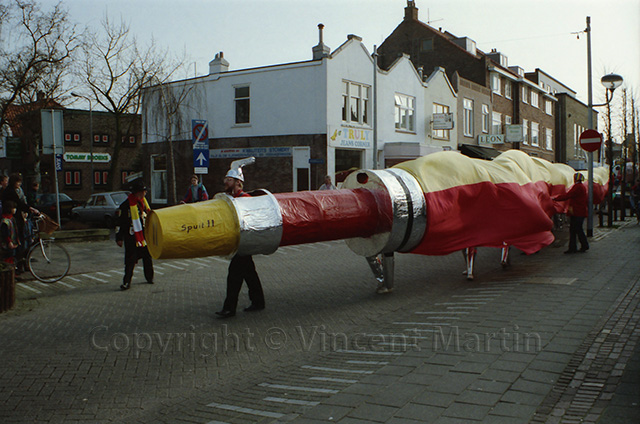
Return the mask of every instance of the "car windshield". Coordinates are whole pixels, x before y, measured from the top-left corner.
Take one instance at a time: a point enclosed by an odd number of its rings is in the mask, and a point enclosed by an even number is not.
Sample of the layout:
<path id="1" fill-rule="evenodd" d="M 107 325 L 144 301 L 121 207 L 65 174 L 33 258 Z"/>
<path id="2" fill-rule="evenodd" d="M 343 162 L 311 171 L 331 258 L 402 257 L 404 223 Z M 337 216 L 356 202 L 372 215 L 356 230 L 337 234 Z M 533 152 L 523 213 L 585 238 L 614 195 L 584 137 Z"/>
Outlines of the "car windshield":
<path id="1" fill-rule="evenodd" d="M 116 193 L 112 194 L 112 198 L 114 202 L 116 205 L 120 205 L 127 197 L 128 196 L 127 193 L 121 192 L 123 193 Z"/>

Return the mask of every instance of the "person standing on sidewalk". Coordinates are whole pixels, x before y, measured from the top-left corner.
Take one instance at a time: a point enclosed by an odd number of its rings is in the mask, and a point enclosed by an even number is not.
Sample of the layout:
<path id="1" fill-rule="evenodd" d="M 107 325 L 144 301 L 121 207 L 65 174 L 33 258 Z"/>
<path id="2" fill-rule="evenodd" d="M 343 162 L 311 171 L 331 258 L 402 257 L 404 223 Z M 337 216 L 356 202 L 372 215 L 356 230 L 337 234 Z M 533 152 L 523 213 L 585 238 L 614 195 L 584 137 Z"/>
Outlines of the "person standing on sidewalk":
<path id="1" fill-rule="evenodd" d="M 193 203 L 201 201 L 204 201 L 209 199 L 207 191 L 203 183 L 199 182 L 199 178 L 197 174 L 193 174 L 190 179 L 191 184 L 186 193 L 181 203 Z"/>
<path id="2" fill-rule="evenodd" d="M 119 216 L 117 224 L 120 228 L 116 234 L 116 242 L 119 247 L 125 246 L 125 272 L 122 285 L 120 287 L 121 290 L 129 290 L 135 265 L 139 259 L 143 259 L 144 273 L 147 283 L 153 284 L 154 273 L 152 260 L 147 247 L 146 241 L 144 237 L 144 227 L 146 216 L 151 211 L 145 197 L 148 190 L 141 178 L 131 182 L 131 193 L 125 201 L 119 206 Z"/>
<path id="3" fill-rule="evenodd" d="M 332 180 L 330 175 L 326 175 L 324 181 L 324 183 L 317 189 L 320 190 L 336 190 L 337 188 L 332 184 Z"/>
<path id="4" fill-rule="evenodd" d="M 260 280 L 255 268 L 252 256 L 243 256 L 236 254 L 232 259 L 228 268 L 227 285 L 227 294 L 222 310 L 215 313 L 221 318 L 227 318 L 235 316 L 239 293 L 241 289 L 243 281 L 247 283 L 251 305 L 244 309 L 246 312 L 264 310 L 265 306 L 265 300 Z M 240 197 L 249 197 L 251 196 L 243 191 L 244 175 L 243 177 L 242 166 L 255 163 L 255 158 L 251 157 L 246 159 L 232 162 L 231 166 L 224 179 L 225 193 L 235 198 Z"/>
<path id="5" fill-rule="evenodd" d="M 579 252 L 583 253 L 589 250 L 589 244 L 583 229 L 583 224 L 585 219 L 588 215 L 588 191 L 584 184 L 584 176 L 580 173 L 574 173 L 574 183 L 570 190 L 565 194 L 553 198 L 554 201 L 563 201 L 568 200 L 568 212 L 567 214 L 570 218 L 570 237 L 568 250 L 563 253 L 570 254 Z M 580 242 L 581 248 L 577 250 L 577 238 Z"/>

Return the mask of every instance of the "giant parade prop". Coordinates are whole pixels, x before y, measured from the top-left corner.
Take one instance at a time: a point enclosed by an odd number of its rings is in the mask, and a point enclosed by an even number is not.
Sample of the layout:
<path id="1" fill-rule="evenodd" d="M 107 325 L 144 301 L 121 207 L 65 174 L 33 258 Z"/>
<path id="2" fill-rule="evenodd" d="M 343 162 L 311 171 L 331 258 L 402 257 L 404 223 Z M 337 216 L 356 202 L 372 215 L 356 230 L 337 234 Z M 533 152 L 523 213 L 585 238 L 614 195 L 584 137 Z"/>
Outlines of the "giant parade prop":
<path id="1" fill-rule="evenodd" d="M 565 193 L 572 185 L 575 172 L 571 167 L 532 157 L 519 150 L 509 150 L 491 161 L 472 159 L 455 152 L 440 152 L 402 163 L 385 170 L 358 170 L 349 175 L 340 190 L 312 191 L 273 194 L 265 190 L 255 190 L 250 197 L 233 198 L 225 194 L 217 194 L 213 200 L 198 203 L 174 206 L 154 211 L 148 216 L 145 232 L 149 250 L 153 258 L 187 258 L 211 256 L 270 254 L 283 246 L 343 239 L 352 251 L 366 258 L 379 283 L 378 292 L 393 290 L 394 252 L 428 255 L 444 255 L 463 250 L 467 261 L 467 278 L 472 279 L 476 248 L 481 246 L 502 248 L 502 264 L 507 264 L 509 247 L 516 247 L 529 255 L 552 243 L 553 214 L 566 212 L 565 202 L 553 202 L 552 197 Z M 600 203 L 604 199 L 608 174 L 605 168 L 594 169 L 594 204 Z M 252 160 L 232 162 L 232 168 L 242 166 Z"/>

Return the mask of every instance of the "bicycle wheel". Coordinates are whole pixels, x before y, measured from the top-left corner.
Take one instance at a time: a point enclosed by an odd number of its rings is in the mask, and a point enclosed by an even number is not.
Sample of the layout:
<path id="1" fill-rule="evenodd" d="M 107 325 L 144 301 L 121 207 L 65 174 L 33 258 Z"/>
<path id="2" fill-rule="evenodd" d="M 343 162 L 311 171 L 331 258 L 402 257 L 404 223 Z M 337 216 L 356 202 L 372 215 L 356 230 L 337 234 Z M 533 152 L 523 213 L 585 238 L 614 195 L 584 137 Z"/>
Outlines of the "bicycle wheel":
<path id="1" fill-rule="evenodd" d="M 27 260 L 29 269 L 35 278 L 44 283 L 53 283 L 63 278 L 68 273 L 70 266 L 70 257 L 66 249 L 61 245 L 56 243 L 52 240 L 42 240 L 30 249 Z"/>

